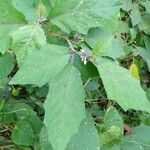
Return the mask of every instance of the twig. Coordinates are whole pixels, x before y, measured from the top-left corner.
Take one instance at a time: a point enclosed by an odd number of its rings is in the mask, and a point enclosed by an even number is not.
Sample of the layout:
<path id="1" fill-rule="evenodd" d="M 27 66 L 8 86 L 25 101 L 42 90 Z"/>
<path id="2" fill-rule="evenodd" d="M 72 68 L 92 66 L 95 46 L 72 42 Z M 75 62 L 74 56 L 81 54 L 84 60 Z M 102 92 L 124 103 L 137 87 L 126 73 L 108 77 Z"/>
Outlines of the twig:
<path id="1" fill-rule="evenodd" d="M 54 37 L 60 38 L 66 40 L 66 37 L 68 36 L 65 36 L 58 34 L 54 32 L 49 32 L 51 31 L 47 32 L 51 35 L 56 36 Z"/>
<path id="2" fill-rule="evenodd" d="M 31 100 L 33 99 L 29 100 L 16 100 L 12 102 L 17 103 L 31 103 L 40 102 L 44 102 L 46 100 L 44 99 Z"/>
<path id="3" fill-rule="evenodd" d="M 85 82 L 84 87 L 85 88 L 92 79 L 90 78 Z"/>
<path id="4" fill-rule="evenodd" d="M 13 147 L 16 145 L 12 143 L 0 143 L 0 150 L 1 150 Z"/>
<path id="5" fill-rule="evenodd" d="M 68 43 L 71 50 L 70 55 L 71 53 L 71 64 L 75 63 L 74 62 L 74 60 L 75 54 L 79 54 L 78 55 L 80 54 L 75 50 L 73 45 L 69 39 L 67 37 L 66 39 L 67 43 Z"/>

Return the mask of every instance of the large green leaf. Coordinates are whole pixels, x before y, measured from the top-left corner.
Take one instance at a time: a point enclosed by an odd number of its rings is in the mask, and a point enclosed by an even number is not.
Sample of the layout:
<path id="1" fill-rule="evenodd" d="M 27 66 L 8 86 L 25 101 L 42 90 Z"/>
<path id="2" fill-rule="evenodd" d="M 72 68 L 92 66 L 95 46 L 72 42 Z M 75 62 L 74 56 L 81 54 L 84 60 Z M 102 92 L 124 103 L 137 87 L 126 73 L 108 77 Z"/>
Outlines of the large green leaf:
<path id="1" fill-rule="evenodd" d="M 54 150 L 63 150 L 65 149 L 73 134 L 77 133 L 81 122 L 85 117 L 85 109 L 84 102 L 85 94 L 84 94 L 82 82 L 80 78 L 80 74 L 78 70 L 76 68 L 69 64 L 60 74 L 49 83 L 50 88 L 46 103 L 45 104 L 45 118 L 44 122 L 47 128 L 48 132 L 49 139 L 51 142 L 53 149 Z"/>
<path id="2" fill-rule="evenodd" d="M 36 6 L 38 2 L 37 0 L 12 0 L 12 5 L 19 11 L 23 13 L 27 20 L 38 20 L 39 18 L 38 14 L 36 12 L 36 8 L 37 10 Z"/>
<path id="3" fill-rule="evenodd" d="M 59 27 L 66 32 L 70 32 L 70 30 L 73 30 L 81 33 L 86 34 L 90 27 L 97 27 L 101 26 L 102 27 L 106 22 L 106 20 L 108 20 L 112 18 L 118 11 L 119 10 L 117 4 L 118 0 L 74 0 L 66 0 L 64 1 L 56 0 L 55 4 L 52 10 L 51 11 L 50 15 L 52 23 L 56 24 Z"/>
<path id="4" fill-rule="evenodd" d="M 50 4 L 48 0 L 12 0 L 12 4 L 19 12 L 23 13 L 26 19 L 27 20 L 32 21 L 30 20 L 34 21 L 38 21 L 40 18 L 39 14 L 38 16 L 38 11 L 37 11 L 39 3 L 42 2 L 45 6 L 45 16 L 48 16 L 50 7 Z"/>
<path id="5" fill-rule="evenodd" d="M 14 66 L 13 61 L 13 59 L 9 53 L 8 53 L 4 54 L 4 55 L 0 57 L 0 80 L 2 80 L 7 77 L 7 76 L 12 70 Z"/>
<path id="6" fill-rule="evenodd" d="M 19 66 L 21 66 L 26 58 L 34 51 L 35 51 L 39 48 L 43 47 L 46 43 L 46 37 L 45 37 L 43 29 L 41 28 L 39 24 L 28 24 L 11 33 L 11 35 L 13 39 L 13 45 L 12 47 L 17 57 L 17 59 Z"/>
<path id="7" fill-rule="evenodd" d="M 71 139 L 71 140 L 68 145 L 66 150 L 99 150 L 100 145 L 99 142 L 99 136 L 97 131 L 93 123 L 91 118 L 87 118 L 81 123 L 78 133 L 75 134 Z"/>
<path id="8" fill-rule="evenodd" d="M 139 81 L 131 76 L 130 71 L 118 65 L 120 64 L 116 62 L 106 58 L 99 58 L 97 64 L 100 75 L 103 81 L 104 86 L 107 93 L 108 99 L 113 100 L 115 100 L 125 111 L 129 109 L 132 109 L 145 111 L 150 112 L 150 103 L 147 98 L 146 95 L 146 94 L 142 88 Z"/>
<path id="9" fill-rule="evenodd" d="M 32 55 L 26 60 L 24 64 L 20 69 L 13 79 L 12 78 L 11 84 L 34 84 L 40 86 L 42 86 L 47 83 L 61 71 L 67 64 L 70 58 L 69 52 L 68 48 L 62 46 L 50 45 L 45 45 L 43 48 L 38 50 L 34 51 L 34 55 Z"/>
<path id="10" fill-rule="evenodd" d="M 9 0 L 1 0 L 0 3 L 0 51 L 1 53 L 5 53 L 5 51 L 9 48 L 11 43 L 11 39 L 9 35 L 10 31 L 15 28 L 19 26 L 23 21 L 24 23 L 24 19 L 23 15 L 16 11 L 13 6 L 12 6 L 10 2 L 12 1 Z"/>
<path id="11" fill-rule="evenodd" d="M 15 9 L 11 4 L 11 0 L 1 0 L 0 3 L 0 24 L 13 24 L 22 23 L 24 20 L 24 16 L 15 10 Z"/>

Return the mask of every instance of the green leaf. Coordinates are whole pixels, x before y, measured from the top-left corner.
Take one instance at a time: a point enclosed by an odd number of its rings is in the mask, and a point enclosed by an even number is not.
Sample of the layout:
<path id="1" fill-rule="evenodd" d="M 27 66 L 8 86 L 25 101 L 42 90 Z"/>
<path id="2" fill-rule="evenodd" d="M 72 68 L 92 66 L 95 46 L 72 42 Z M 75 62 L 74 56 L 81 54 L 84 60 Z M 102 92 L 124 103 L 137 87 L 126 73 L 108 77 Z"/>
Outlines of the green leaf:
<path id="1" fill-rule="evenodd" d="M 34 51 L 34 55 L 31 55 L 24 63 L 24 64 L 17 73 L 11 81 L 10 84 L 34 84 L 39 86 L 40 87 L 46 84 L 47 83 L 54 77 L 63 70 L 64 67 L 68 64 L 70 57 L 68 48 L 62 46 L 50 45 L 45 45 L 43 48 L 38 50 Z"/>
<path id="2" fill-rule="evenodd" d="M 115 59 L 125 55 L 124 52 L 122 45 L 120 44 L 118 40 L 114 38 L 114 34 L 113 36 L 112 34 L 105 31 L 102 31 L 98 28 L 93 28 L 95 29 L 91 29 L 88 34 L 85 38 L 86 43 L 92 48 L 93 48 L 93 55 L 98 56 L 107 56 Z"/>
<path id="3" fill-rule="evenodd" d="M 147 0 L 145 3 L 146 10 L 149 14 L 150 12 L 150 1 Z"/>
<path id="4" fill-rule="evenodd" d="M 66 150 L 86 150 L 84 149 L 89 150 L 99 150 L 100 146 L 99 141 L 99 136 L 97 130 L 94 125 L 91 118 L 85 118 L 87 119 L 83 120 L 80 126 L 78 133 L 75 134 L 71 139 L 71 140 L 68 145 Z"/>
<path id="5" fill-rule="evenodd" d="M 138 49 L 139 53 L 139 54 L 143 59 L 144 60 L 145 60 L 148 66 L 148 67 L 150 71 L 150 49 L 147 49 L 139 47 Z"/>
<path id="6" fill-rule="evenodd" d="M 49 1 L 45 0 L 12 0 L 12 4 L 19 12 L 23 13 L 26 19 L 26 20 L 33 21 L 37 21 L 41 18 L 40 17 L 38 14 L 37 9 L 40 2 L 42 2 L 45 6 L 47 11 L 46 14 L 45 18 L 47 16 L 48 16 L 50 8 L 50 4 Z"/>
<path id="7" fill-rule="evenodd" d="M 52 146 L 54 150 L 65 150 L 65 149 L 73 134 L 77 133 L 81 122 L 85 117 L 85 109 L 84 102 L 85 94 L 83 88 L 82 82 L 80 78 L 80 74 L 78 70 L 74 67 L 69 64 L 60 74 L 49 83 L 50 87 L 48 96 L 44 106 L 45 106 L 45 118 L 44 122 L 47 128 L 48 132 L 49 139 L 51 142 Z"/>
<path id="8" fill-rule="evenodd" d="M 100 140 L 101 138 L 100 142 L 101 140 L 101 145 L 103 145 L 107 144 L 111 142 L 114 144 L 115 144 L 115 141 L 119 140 L 121 136 L 120 137 L 121 133 L 120 135 L 121 131 L 121 129 L 115 126 L 111 126 L 110 129 L 108 129 L 105 133 L 104 131 L 101 135 L 100 133 Z"/>
<path id="9" fill-rule="evenodd" d="M 16 112 L 15 113 L 15 117 L 16 115 L 17 120 L 24 120 L 31 124 L 34 132 L 35 134 L 39 134 L 43 125 L 42 121 L 36 114 L 30 106 L 24 103 L 15 103 L 11 104 L 12 111 Z"/>
<path id="10" fill-rule="evenodd" d="M 50 16 L 52 23 L 58 26 L 59 27 L 64 31 L 68 33 L 72 30 L 76 31 L 80 33 L 87 34 L 89 28 L 94 27 L 98 27 L 103 26 L 103 22 L 112 18 L 118 12 L 119 8 L 117 5 L 118 4 L 118 0 L 93 0 L 66 0 L 64 1 L 56 0 L 55 4 L 51 11 Z"/>
<path id="11" fill-rule="evenodd" d="M 81 74 L 81 78 L 83 82 L 84 82 L 90 78 L 98 77 L 99 75 L 99 74 L 96 67 L 90 62 L 88 62 L 85 66 L 84 64 L 81 60 L 80 57 L 76 56 L 74 62 L 74 66 L 79 70 Z"/>
<path id="12" fill-rule="evenodd" d="M 102 147 L 102 149 L 100 150 L 120 150 L 120 149 L 119 145 L 114 145 L 116 146 L 111 147 L 113 146 L 108 146 Z"/>
<path id="13" fill-rule="evenodd" d="M 11 137 L 13 142 L 18 145 L 30 146 L 34 144 L 34 135 L 33 130 L 31 124 L 26 121 L 22 120 L 23 121 L 19 121 L 15 127 L 12 133 L 12 137 Z"/>
<path id="14" fill-rule="evenodd" d="M 135 4 L 135 5 L 132 10 L 131 13 L 130 18 L 131 16 L 132 25 L 134 26 L 138 25 L 141 21 L 141 16 L 140 12 L 138 8 L 138 4 Z"/>
<path id="15" fill-rule="evenodd" d="M 129 11 L 133 8 L 133 4 L 131 0 L 124 0 L 120 2 L 122 3 L 122 9 L 128 11 Z"/>
<path id="16" fill-rule="evenodd" d="M 12 0 L 12 4 L 19 12 L 23 13 L 27 21 L 28 20 L 32 20 L 36 21 L 40 18 L 39 17 L 36 11 L 38 2 L 38 0 Z"/>
<path id="17" fill-rule="evenodd" d="M 1 25 L 0 23 L 0 51 L 3 55 L 10 47 L 12 42 L 12 39 L 10 35 L 10 32 L 15 29 L 19 27 L 19 25 L 15 24 L 12 25 L 8 24 L 3 24 Z"/>
<path id="18" fill-rule="evenodd" d="M 37 51 L 37 49 L 42 48 L 46 43 L 46 37 L 45 37 L 43 29 L 41 28 L 39 24 L 32 23 L 34 24 L 29 24 L 19 28 L 19 29 L 11 33 L 11 35 L 13 39 L 13 45 L 12 47 L 17 57 L 17 59 L 19 66 L 22 66 L 23 63 L 33 51 Z"/>
<path id="19" fill-rule="evenodd" d="M 131 76 L 130 71 L 122 67 L 120 67 L 118 63 L 114 61 L 110 60 L 106 58 L 99 58 L 97 64 L 100 75 L 103 81 L 104 86 L 107 93 L 108 99 L 113 100 L 115 100 L 125 111 L 129 109 L 133 109 L 138 110 L 150 112 L 150 103 L 147 98 L 146 95 L 146 94 L 142 88 L 139 81 Z"/>
<path id="20" fill-rule="evenodd" d="M 150 37 L 148 36 L 144 36 L 144 41 L 146 49 L 148 49 L 150 52 Z"/>
<path id="21" fill-rule="evenodd" d="M 107 129 L 111 127 L 111 126 L 115 126 L 119 128 L 120 128 L 120 129 L 122 132 L 123 135 L 123 120 L 119 113 L 115 107 L 112 106 L 108 108 L 103 121 L 103 124 Z"/>
<path id="22" fill-rule="evenodd" d="M 150 14 L 146 14 L 143 16 L 142 17 L 141 21 L 138 26 L 140 30 L 144 31 L 146 34 L 150 35 Z"/>
<path id="23" fill-rule="evenodd" d="M 48 138 L 48 134 L 46 126 L 44 125 L 42 128 L 40 135 L 40 140 L 39 138 L 41 149 L 44 150 L 48 150 L 46 149 L 51 150 L 52 150 L 52 148 Z"/>
<path id="24" fill-rule="evenodd" d="M 9 104 L 8 106 L 6 102 L 5 104 L 0 112 L 0 122 L 5 125 L 12 123 L 15 121 L 15 116 Z"/>
<path id="25" fill-rule="evenodd" d="M 112 147 L 107 145 L 106 147 L 102 148 L 102 150 L 149 150 L 150 148 L 150 127 L 142 125 L 139 126 L 134 128 L 133 129 L 133 135 L 127 136 L 126 136 L 122 139 L 121 143 Z"/>
<path id="26" fill-rule="evenodd" d="M 116 109 L 117 108 L 115 108 L 111 106 L 112 107 L 109 107 L 105 115 L 103 122 L 103 124 L 99 125 L 102 127 L 99 130 L 100 137 L 100 141 L 101 145 L 109 144 L 114 145 L 116 141 L 118 142 L 123 135 L 123 120 L 119 113 Z"/>
<path id="27" fill-rule="evenodd" d="M 13 24 L 22 23 L 24 20 L 24 16 L 17 11 L 15 9 L 11 4 L 11 0 L 1 0 L 0 3 L 0 24 Z"/>
<path id="28" fill-rule="evenodd" d="M 118 17 L 120 16 L 116 14 L 113 16 L 108 20 L 104 20 L 102 27 L 100 28 L 102 31 L 106 31 L 110 33 L 115 34 L 115 33 L 118 29 L 119 22 Z"/>
<path id="29" fill-rule="evenodd" d="M 133 130 L 133 134 L 132 136 L 128 136 L 124 137 L 124 138 L 121 145 L 121 149 L 124 150 L 149 150 L 150 148 L 150 127 L 142 125 L 141 126 L 135 127 Z"/>
<path id="30" fill-rule="evenodd" d="M 51 5 L 54 6 L 54 5 L 56 1 L 57 0 L 50 0 Z"/>
<path id="31" fill-rule="evenodd" d="M 5 101 L 1 99 L 0 100 L 0 111 L 1 111 L 5 103 Z"/>
<path id="32" fill-rule="evenodd" d="M 5 53 L 4 55 L 0 57 L 0 80 L 2 80 L 8 76 L 6 75 L 9 75 L 13 69 L 14 65 L 13 63 L 13 59 L 11 55 L 9 53 Z"/>
<path id="33" fill-rule="evenodd" d="M 11 42 L 11 39 L 9 34 L 13 29 L 17 28 L 20 24 L 24 22 L 24 16 L 15 10 L 13 6 L 11 5 L 11 1 L 9 0 L 1 0 L 0 3 L 0 51 L 3 55 L 10 46 Z"/>

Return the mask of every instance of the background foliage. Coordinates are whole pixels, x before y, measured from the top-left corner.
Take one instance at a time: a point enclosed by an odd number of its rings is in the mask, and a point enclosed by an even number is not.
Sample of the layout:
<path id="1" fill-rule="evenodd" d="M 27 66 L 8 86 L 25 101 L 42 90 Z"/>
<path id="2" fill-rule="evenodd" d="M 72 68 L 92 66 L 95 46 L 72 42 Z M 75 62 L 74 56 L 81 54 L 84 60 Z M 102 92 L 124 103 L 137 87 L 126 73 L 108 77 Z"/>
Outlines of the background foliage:
<path id="1" fill-rule="evenodd" d="M 0 3 L 0 149 L 15 150 L 92 150 L 149 150 L 150 148 L 150 0 L 44 0 L 1 0 Z"/>

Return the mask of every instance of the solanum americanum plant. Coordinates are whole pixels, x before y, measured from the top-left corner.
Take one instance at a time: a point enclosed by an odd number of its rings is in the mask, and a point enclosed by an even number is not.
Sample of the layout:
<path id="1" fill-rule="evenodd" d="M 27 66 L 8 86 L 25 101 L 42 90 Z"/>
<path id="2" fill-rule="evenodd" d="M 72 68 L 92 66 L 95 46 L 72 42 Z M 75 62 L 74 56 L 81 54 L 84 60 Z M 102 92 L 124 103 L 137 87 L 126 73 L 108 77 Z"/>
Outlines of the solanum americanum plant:
<path id="1" fill-rule="evenodd" d="M 0 149 L 3 150 L 103 150 L 149 150 L 150 148 L 150 0 L 0 0 Z"/>

